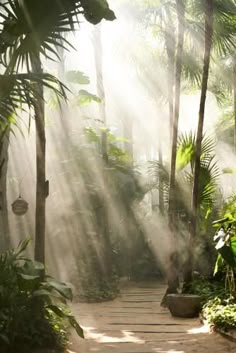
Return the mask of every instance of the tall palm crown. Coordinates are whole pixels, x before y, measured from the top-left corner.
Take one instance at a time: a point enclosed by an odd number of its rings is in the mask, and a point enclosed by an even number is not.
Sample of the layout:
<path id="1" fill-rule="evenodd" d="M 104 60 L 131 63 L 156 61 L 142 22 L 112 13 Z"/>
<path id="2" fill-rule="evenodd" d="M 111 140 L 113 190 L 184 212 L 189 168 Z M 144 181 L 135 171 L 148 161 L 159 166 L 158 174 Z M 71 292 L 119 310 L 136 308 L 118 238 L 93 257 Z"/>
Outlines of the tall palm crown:
<path id="1" fill-rule="evenodd" d="M 106 0 L 49 0 L 42 0 L 38 1 L 32 0 L 10 0 L 0 4 L 0 22 L 1 26 L 0 41 L 0 51 L 2 64 L 8 65 L 9 70 L 18 69 L 20 64 L 24 62 L 29 68 L 32 55 L 39 52 L 47 57 L 57 54 L 54 46 L 62 46 L 65 44 L 69 44 L 63 36 L 64 33 L 70 31 L 74 28 L 75 23 L 79 22 L 79 16 L 82 15 L 89 21 L 94 24 L 100 22 L 103 18 L 107 20 L 114 20 L 115 16 L 112 10 L 110 10 Z"/>

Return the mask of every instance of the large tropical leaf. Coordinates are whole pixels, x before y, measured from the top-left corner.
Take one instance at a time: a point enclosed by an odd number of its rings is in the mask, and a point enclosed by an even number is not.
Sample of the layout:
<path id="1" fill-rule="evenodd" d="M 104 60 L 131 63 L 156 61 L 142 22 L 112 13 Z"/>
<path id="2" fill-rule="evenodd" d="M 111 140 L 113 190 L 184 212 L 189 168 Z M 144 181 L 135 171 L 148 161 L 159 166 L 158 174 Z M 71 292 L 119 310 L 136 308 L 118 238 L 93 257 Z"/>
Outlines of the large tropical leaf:
<path id="1" fill-rule="evenodd" d="M 190 163 L 191 167 L 191 169 L 193 169 L 193 165 L 195 149 L 195 135 L 191 132 L 191 133 L 182 135 L 178 138 L 177 151 L 177 155 L 176 160 L 177 170 L 180 170 L 184 168 Z"/>
<path id="2" fill-rule="evenodd" d="M 176 163 L 177 165 L 177 169 L 180 170 L 184 168 L 190 163 L 191 169 L 192 172 L 194 167 L 195 153 L 196 137 L 194 133 L 190 132 L 189 134 L 183 134 L 178 138 L 177 153 Z M 214 140 L 210 137 L 204 136 L 203 141 L 202 139 L 201 154 L 201 161 L 204 163 L 210 159 L 211 159 L 214 154 L 215 144 Z"/>

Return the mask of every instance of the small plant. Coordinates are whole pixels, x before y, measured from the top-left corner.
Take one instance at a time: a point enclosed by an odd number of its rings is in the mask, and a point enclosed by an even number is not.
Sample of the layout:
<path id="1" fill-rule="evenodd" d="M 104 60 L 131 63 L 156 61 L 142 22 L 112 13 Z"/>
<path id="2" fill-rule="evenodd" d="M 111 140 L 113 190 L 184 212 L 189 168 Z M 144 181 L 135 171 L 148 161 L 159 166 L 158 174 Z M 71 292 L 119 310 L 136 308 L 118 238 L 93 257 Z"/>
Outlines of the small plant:
<path id="1" fill-rule="evenodd" d="M 83 338 L 83 331 L 69 309 L 66 304 L 66 300 L 72 300 L 72 292 L 68 285 L 57 281 L 50 276 L 44 274 L 44 266 L 40 263 L 31 260 L 23 255 L 25 250 L 31 240 L 27 240 L 20 243 L 16 249 L 5 252 L 0 255 L 0 346 L 4 353 L 17 352 L 32 352 L 32 349 L 43 348 L 62 349 L 68 344 L 68 328 L 73 327 L 79 336 Z"/>
<path id="2" fill-rule="evenodd" d="M 214 237 L 214 241 L 218 242 L 214 245 L 218 253 L 218 255 L 215 266 L 214 274 L 218 273 L 222 269 L 225 273 L 225 289 L 229 292 L 231 297 L 236 297 L 235 273 L 236 263 L 236 226 L 235 228 L 236 220 L 230 215 L 222 219 L 217 220 L 213 222 L 213 226 L 219 227 Z"/>
<path id="3" fill-rule="evenodd" d="M 220 298 L 225 298 L 225 290 L 224 285 L 221 281 L 204 279 L 202 278 L 198 278 L 200 279 L 195 279 L 190 283 L 188 291 L 189 293 L 199 295 L 201 298 L 201 304 L 202 306 L 208 302 L 209 301 L 215 298 L 216 296 Z"/>
<path id="4" fill-rule="evenodd" d="M 203 316 L 207 318 L 208 323 L 216 328 L 222 329 L 226 331 L 230 329 L 235 329 L 236 327 L 236 303 L 233 301 L 228 299 L 228 300 L 221 299 L 217 297 L 208 302 L 203 308 Z"/>

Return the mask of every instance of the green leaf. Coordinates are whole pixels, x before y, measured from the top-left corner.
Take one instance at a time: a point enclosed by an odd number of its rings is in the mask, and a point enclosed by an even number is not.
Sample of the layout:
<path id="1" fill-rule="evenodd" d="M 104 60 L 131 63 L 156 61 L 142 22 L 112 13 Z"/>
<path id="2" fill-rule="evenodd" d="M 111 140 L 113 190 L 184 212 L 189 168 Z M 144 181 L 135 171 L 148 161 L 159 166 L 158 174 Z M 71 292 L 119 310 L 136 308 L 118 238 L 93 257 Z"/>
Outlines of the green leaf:
<path id="1" fill-rule="evenodd" d="M 15 255 L 17 256 L 21 254 L 21 253 L 25 251 L 29 244 L 32 240 L 33 239 L 29 238 L 25 240 L 20 242 L 17 247 L 15 251 L 14 252 Z"/>
<path id="2" fill-rule="evenodd" d="M 224 217 L 224 218 L 213 221 L 212 224 L 213 226 L 217 226 L 217 227 L 227 222 L 228 220 L 229 222 L 229 218 L 228 217 Z"/>
<path id="3" fill-rule="evenodd" d="M 45 269 L 45 266 L 41 263 L 37 261 L 33 261 L 33 263 L 35 270 L 40 270 L 40 271 Z"/>
<path id="4" fill-rule="evenodd" d="M 48 282 L 44 282 L 44 286 L 45 284 L 46 288 L 49 287 L 55 290 L 62 295 L 62 297 L 71 301 L 73 298 L 72 291 L 70 287 L 64 283 L 53 281 L 46 281 Z"/>
<path id="5" fill-rule="evenodd" d="M 222 268 L 223 263 L 223 259 L 220 253 L 218 253 L 217 259 L 215 265 L 213 275 L 214 276 L 217 274 L 220 268 L 221 266 Z"/>
<path id="6" fill-rule="evenodd" d="M 84 15 L 87 20 L 93 24 L 98 24 L 103 18 L 107 20 L 112 21 L 116 19 L 116 17 L 114 13 L 109 7 L 108 2 L 105 0 L 81 0 L 82 7 L 84 8 Z"/>
<path id="7" fill-rule="evenodd" d="M 68 319 L 71 325 L 76 331 L 79 336 L 79 337 L 84 338 L 84 335 L 83 330 L 76 320 L 74 316 L 72 316 L 72 315 L 68 317 Z"/>
<path id="8" fill-rule="evenodd" d="M 68 315 L 58 306 L 56 305 L 48 305 L 47 308 L 51 310 L 58 316 L 62 318 L 67 318 Z"/>
<path id="9" fill-rule="evenodd" d="M 224 260 L 229 266 L 234 267 L 236 266 L 236 260 L 234 256 L 234 254 L 231 247 L 227 245 L 225 245 L 223 246 L 217 250 L 221 255 Z"/>
<path id="10" fill-rule="evenodd" d="M 37 289 L 39 290 L 35 290 L 33 293 L 33 297 L 42 296 L 46 296 L 50 297 L 52 296 L 52 292 L 46 289 Z"/>
<path id="11" fill-rule="evenodd" d="M 53 305 L 48 305 L 48 308 L 52 310 L 56 315 L 62 318 L 64 318 L 68 320 L 70 324 L 76 331 L 78 335 L 82 338 L 84 338 L 84 335 L 83 330 L 76 320 L 74 316 L 69 313 L 68 315 L 65 311 L 63 311 L 59 306 Z"/>
<path id="12" fill-rule="evenodd" d="M 85 85 L 90 83 L 89 77 L 84 74 L 83 72 L 79 71 L 68 71 L 66 74 L 66 79 L 67 81 L 72 83 L 77 84 Z"/>
<path id="13" fill-rule="evenodd" d="M 76 100 L 77 100 L 78 104 L 82 106 L 87 105 L 93 102 L 101 103 L 102 101 L 99 97 L 85 90 L 81 90 L 80 89 L 79 94 Z"/>
<path id="14" fill-rule="evenodd" d="M 234 255 L 235 261 L 236 263 L 236 236 L 232 236 L 234 237 L 231 237 L 230 241 L 230 245 L 233 253 Z"/>
<path id="15" fill-rule="evenodd" d="M 37 279 L 41 278 L 39 277 L 41 276 L 33 275 L 29 275 L 21 273 L 18 272 L 18 274 L 22 279 L 30 281 Z"/>
<path id="16" fill-rule="evenodd" d="M 195 135 L 191 133 L 187 134 L 182 134 L 178 139 L 178 143 L 176 161 L 177 170 L 180 170 L 187 166 L 190 162 L 191 163 L 191 167 L 193 162 L 195 150 Z"/>

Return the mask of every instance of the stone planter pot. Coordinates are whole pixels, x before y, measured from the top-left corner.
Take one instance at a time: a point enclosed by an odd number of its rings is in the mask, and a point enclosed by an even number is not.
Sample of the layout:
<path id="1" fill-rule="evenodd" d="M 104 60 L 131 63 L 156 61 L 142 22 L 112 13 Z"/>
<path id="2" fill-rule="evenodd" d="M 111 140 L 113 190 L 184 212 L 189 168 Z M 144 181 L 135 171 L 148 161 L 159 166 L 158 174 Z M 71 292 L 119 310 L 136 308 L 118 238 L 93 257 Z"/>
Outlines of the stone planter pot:
<path id="1" fill-rule="evenodd" d="M 167 297 L 167 305 L 169 310 L 173 316 L 179 317 L 183 317 L 187 318 L 199 316 L 198 315 L 201 308 L 201 300 L 200 296 L 196 295 L 188 294 L 168 294 Z"/>

